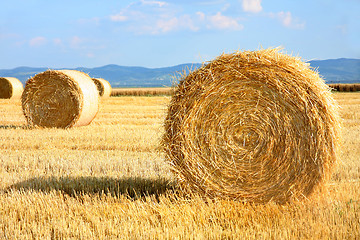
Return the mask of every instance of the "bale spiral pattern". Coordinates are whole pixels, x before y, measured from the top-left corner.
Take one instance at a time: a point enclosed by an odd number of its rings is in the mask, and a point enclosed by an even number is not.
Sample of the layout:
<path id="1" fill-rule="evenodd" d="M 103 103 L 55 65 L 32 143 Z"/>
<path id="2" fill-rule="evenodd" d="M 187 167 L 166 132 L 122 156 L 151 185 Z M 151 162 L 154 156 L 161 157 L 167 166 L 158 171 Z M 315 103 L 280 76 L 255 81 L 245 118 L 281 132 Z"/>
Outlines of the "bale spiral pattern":
<path id="1" fill-rule="evenodd" d="M 171 165 L 183 190 L 202 194 L 209 197 L 224 197 L 253 202 L 266 202 L 271 201 L 283 203 L 308 196 L 323 182 L 329 178 L 331 170 L 336 160 L 337 145 L 339 133 L 339 118 L 336 105 L 326 84 L 308 65 L 297 58 L 280 53 L 278 48 L 255 51 L 246 51 L 222 55 L 202 67 L 183 77 L 176 89 L 169 106 L 165 124 L 165 133 L 162 140 L 166 159 Z"/>
<path id="2" fill-rule="evenodd" d="M 88 125 L 95 117 L 98 111 L 99 94 L 95 84 L 89 76 L 82 72 L 74 70 L 48 70 L 36 75 L 27 81 L 22 97 L 22 106 L 23 112 L 27 121 L 30 126 L 48 127 L 65 128 Z"/>

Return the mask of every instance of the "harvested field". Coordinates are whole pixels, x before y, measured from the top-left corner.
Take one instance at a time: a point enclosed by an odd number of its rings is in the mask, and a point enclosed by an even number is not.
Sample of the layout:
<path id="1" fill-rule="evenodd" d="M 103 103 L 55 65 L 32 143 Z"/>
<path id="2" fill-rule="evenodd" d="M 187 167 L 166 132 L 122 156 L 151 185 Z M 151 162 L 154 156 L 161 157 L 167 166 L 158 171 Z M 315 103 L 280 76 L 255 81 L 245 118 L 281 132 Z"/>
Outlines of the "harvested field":
<path id="1" fill-rule="evenodd" d="M 353 92 L 360 91 L 360 84 L 329 84 L 329 87 L 336 91 L 341 92 Z"/>
<path id="2" fill-rule="evenodd" d="M 112 91 L 111 96 L 169 96 L 173 94 L 173 88 L 167 87 L 163 87 L 165 88 L 114 88 Z"/>
<path id="3" fill-rule="evenodd" d="M 174 91 L 174 88 L 166 87 L 160 88 L 113 88 L 111 92 L 111 96 L 169 96 L 173 95 Z M 328 84 L 330 88 L 331 88 L 337 91 L 344 92 L 349 92 L 360 91 L 360 84 Z"/>
<path id="4" fill-rule="evenodd" d="M 234 200 L 215 199 L 209 200 L 197 195 L 185 196 L 179 193 L 175 179 L 158 148 L 163 131 L 163 123 L 170 97 L 113 97 L 102 99 L 98 115 L 90 125 L 66 129 L 28 129 L 19 100 L 0 99 L 0 146 L 1 150 L 0 161 L 0 239 L 360 239 L 360 233 L 360 127 L 360 93 L 337 93 L 333 95 L 340 106 L 340 112 L 343 122 L 341 151 L 338 163 L 330 180 L 327 184 L 328 192 L 324 195 L 314 195 L 311 199 L 278 206 L 272 202 L 265 204 L 244 203 Z"/>

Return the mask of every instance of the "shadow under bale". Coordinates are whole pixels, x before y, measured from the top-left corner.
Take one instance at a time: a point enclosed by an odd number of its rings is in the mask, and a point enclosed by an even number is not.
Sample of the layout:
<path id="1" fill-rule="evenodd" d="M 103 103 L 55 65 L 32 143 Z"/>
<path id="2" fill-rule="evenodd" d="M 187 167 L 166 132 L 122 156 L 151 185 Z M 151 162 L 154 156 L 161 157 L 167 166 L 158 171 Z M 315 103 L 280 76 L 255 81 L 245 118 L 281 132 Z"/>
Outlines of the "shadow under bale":
<path id="1" fill-rule="evenodd" d="M 158 179 L 148 179 L 137 177 L 122 178 L 118 179 L 106 177 L 39 177 L 37 178 L 33 178 L 10 186 L 4 191 L 9 191 L 13 189 L 20 190 L 34 190 L 38 191 L 49 192 L 54 190 L 59 191 L 74 197 L 80 195 L 89 194 L 91 195 L 96 194 L 101 195 L 103 194 L 118 197 L 124 195 L 132 199 L 138 199 L 143 197 L 152 196 L 158 197 L 158 196 L 175 190 L 173 184 L 168 180 L 160 178 Z"/>
<path id="2" fill-rule="evenodd" d="M 30 129 L 30 127 L 25 125 L 13 125 L 9 124 L 11 125 L 0 125 L 0 129 Z"/>

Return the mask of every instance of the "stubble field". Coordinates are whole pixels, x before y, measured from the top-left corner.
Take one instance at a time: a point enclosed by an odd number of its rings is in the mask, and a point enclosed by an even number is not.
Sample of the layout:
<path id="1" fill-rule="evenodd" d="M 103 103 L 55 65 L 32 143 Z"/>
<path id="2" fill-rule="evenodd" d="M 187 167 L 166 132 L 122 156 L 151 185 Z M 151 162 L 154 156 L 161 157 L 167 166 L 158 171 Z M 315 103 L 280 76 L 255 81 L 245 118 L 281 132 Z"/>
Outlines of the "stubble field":
<path id="1" fill-rule="evenodd" d="M 258 205 L 223 199 L 204 199 L 200 196 L 185 196 L 178 192 L 174 178 L 159 149 L 160 139 L 163 132 L 163 122 L 170 97 L 113 97 L 101 100 L 99 114 L 89 126 L 69 129 L 28 129 L 21 108 L 20 100 L 0 99 L 0 239 L 264 239 L 360 239 L 360 92 L 356 93 L 337 93 L 333 95 L 341 106 L 341 115 L 343 119 L 342 142 L 340 160 L 327 187 L 327 193 L 314 195 L 310 200 L 282 205 L 271 203 Z"/>

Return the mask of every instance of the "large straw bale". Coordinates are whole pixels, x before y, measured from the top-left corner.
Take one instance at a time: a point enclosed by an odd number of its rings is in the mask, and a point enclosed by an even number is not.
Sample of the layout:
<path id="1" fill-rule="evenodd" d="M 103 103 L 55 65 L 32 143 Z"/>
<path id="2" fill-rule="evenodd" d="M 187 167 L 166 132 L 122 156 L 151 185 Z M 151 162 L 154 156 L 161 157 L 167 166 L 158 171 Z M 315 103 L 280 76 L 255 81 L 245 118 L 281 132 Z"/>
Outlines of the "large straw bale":
<path id="1" fill-rule="evenodd" d="M 23 84 L 17 78 L 11 77 L 0 77 L 0 98 L 10 99 L 11 98 L 20 98 L 22 94 L 23 90 Z"/>
<path id="2" fill-rule="evenodd" d="M 109 82 L 102 78 L 92 78 L 92 79 L 96 85 L 99 93 L 100 98 L 101 97 L 110 97 L 112 91 L 111 84 Z"/>
<path id="3" fill-rule="evenodd" d="M 179 182 L 180 187 L 186 192 L 200 193 L 208 197 L 224 197 L 259 203 L 271 201 L 282 203 L 309 196 L 328 179 L 337 157 L 337 144 L 339 140 L 339 119 L 337 107 L 331 95 L 329 88 L 316 72 L 299 59 L 282 53 L 276 48 L 253 51 L 247 51 L 224 54 L 200 68 L 183 77 L 176 88 L 168 109 L 165 125 L 165 133 L 162 140 L 166 160 L 170 162 Z"/>
<path id="4" fill-rule="evenodd" d="M 36 75 L 27 81 L 22 97 L 22 106 L 24 114 L 29 125 L 33 126 L 65 128 L 88 125 L 95 117 L 98 111 L 99 94 L 95 84 L 89 76 L 83 72 L 72 70 L 48 70 Z"/>

